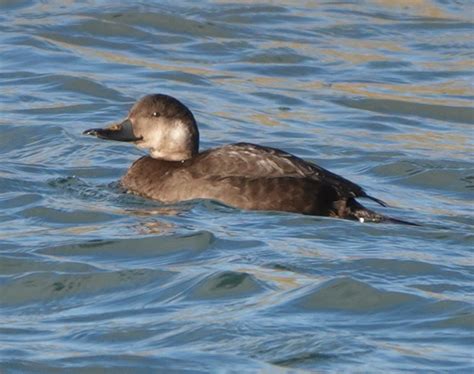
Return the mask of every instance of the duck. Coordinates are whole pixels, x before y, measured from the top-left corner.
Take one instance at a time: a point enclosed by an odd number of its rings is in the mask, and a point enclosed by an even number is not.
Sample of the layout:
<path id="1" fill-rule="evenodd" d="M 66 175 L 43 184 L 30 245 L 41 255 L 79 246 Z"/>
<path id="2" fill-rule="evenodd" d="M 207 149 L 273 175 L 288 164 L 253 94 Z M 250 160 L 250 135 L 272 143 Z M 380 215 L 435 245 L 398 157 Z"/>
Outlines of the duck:
<path id="1" fill-rule="evenodd" d="M 125 119 L 107 127 L 84 130 L 83 134 L 107 140 L 133 143 L 137 147 L 148 151 L 148 155 L 141 157 L 132 164 L 120 181 L 122 188 L 127 192 L 168 204 L 199 199 L 213 200 L 238 209 L 289 212 L 307 215 L 332 217 L 363 222 L 384 222 L 408 224 L 412 223 L 385 216 L 363 206 L 357 199 L 369 199 L 383 206 L 388 206 L 383 201 L 367 194 L 361 186 L 320 166 L 279 149 L 243 142 L 199 151 L 199 131 L 194 115 L 188 107 L 176 98 L 165 94 L 150 94 L 141 98 L 133 105 Z"/>

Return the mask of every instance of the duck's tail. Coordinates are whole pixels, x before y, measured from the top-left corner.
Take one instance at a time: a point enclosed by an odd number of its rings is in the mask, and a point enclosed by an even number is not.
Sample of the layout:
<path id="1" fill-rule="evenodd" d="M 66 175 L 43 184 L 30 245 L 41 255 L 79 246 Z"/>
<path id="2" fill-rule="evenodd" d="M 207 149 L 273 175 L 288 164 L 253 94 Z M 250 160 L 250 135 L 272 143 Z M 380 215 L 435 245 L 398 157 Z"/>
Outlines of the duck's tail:
<path id="1" fill-rule="evenodd" d="M 388 223 L 401 224 L 413 226 L 421 226 L 418 224 L 414 223 L 390 217 L 380 214 L 366 208 L 361 204 L 352 198 L 347 201 L 347 213 L 345 218 L 354 220 L 358 220 L 360 222 L 367 222 Z"/>

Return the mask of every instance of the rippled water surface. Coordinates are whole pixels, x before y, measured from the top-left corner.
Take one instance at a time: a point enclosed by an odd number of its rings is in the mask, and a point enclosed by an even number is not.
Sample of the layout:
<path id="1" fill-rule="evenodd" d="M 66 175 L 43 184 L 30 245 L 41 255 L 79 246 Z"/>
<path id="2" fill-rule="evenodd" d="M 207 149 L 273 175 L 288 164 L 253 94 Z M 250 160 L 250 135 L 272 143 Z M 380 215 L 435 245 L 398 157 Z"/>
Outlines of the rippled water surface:
<path id="1" fill-rule="evenodd" d="M 1 132 L 0 137 L 0 349 L 2 373 L 44 373 L 235 372 L 472 372 L 474 344 L 473 281 L 473 86 L 473 6 L 471 2 L 422 0 L 332 2 L 314 1 L 176 1 L 172 2 L 48 1 L 9 0 L 1 2 L 0 33 Z M 242 140 L 278 147 L 315 162 L 364 186 L 369 193 L 390 203 L 390 209 L 367 205 L 385 214 L 423 224 L 418 227 L 384 224 L 369 224 L 284 213 L 242 211 L 204 200 L 168 206 L 122 193 L 115 184 L 141 152 L 132 145 L 101 141 L 80 135 L 83 130 L 120 120 L 138 97 L 155 92 L 171 94 L 190 106 L 200 124 L 202 149 Z"/>

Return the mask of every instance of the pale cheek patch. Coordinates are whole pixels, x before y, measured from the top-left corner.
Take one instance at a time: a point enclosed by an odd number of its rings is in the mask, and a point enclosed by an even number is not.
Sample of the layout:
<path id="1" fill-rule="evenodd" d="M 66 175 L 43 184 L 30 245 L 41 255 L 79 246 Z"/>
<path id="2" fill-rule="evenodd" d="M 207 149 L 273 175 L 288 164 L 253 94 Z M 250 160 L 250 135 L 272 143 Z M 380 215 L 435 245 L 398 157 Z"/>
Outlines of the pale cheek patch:
<path id="1" fill-rule="evenodd" d="M 188 130 L 185 126 L 184 124 L 179 121 L 176 121 L 175 126 L 171 132 L 170 135 L 171 140 L 174 141 L 179 144 L 185 142 L 186 139 L 188 135 Z"/>
<path id="2" fill-rule="evenodd" d="M 159 131 L 154 131 L 150 133 L 149 133 L 144 140 L 138 143 L 137 144 L 138 147 L 143 149 L 154 148 L 161 148 L 161 146 L 163 142 L 163 137 L 161 132 Z"/>

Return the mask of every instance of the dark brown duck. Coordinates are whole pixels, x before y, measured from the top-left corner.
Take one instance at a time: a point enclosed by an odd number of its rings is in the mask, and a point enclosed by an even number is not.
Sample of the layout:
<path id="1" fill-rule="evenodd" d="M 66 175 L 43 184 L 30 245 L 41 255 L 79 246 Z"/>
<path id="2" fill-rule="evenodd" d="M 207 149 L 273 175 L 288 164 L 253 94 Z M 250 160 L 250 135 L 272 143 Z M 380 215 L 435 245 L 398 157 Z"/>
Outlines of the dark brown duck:
<path id="1" fill-rule="evenodd" d="M 239 143 L 199 152 L 199 133 L 194 116 L 186 106 L 171 96 L 160 94 L 146 95 L 134 105 L 124 121 L 106 128 L 85 130 L 84 134 L 110 140 L 132 142 L 140 148 L 149 150 L 150 155 L 142 157 L 133 163 L 121 181 L 122 186 L 129 192 L 166 203 L 197 199 L 212 199 L 234 207 L 245 209 L 283 211 L 314 215 L 335 217 L 362 221 L 408 223 L 381 215 L 362 206 L 355 198 L 368 198 L 384 206 L 383 202 L 369 195 L 358 185 L 315 164 L 303 160 L 281 150 L 247 143 Z"/>

